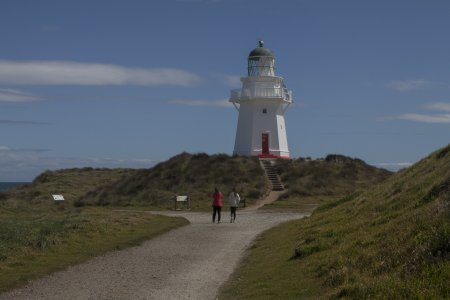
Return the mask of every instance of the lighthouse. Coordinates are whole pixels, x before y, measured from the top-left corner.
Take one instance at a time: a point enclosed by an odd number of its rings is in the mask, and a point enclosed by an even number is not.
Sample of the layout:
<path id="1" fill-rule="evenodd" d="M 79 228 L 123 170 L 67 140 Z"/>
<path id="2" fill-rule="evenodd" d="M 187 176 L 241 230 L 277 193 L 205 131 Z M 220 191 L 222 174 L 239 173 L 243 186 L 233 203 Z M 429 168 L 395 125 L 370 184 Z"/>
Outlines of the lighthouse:
<path id="1" fill-rule="evenodd" d="M 249 156 L 269 157 L 290 157 L 284 115 L 290 104 L 292 104 L 292 91 L 287 90 L 282 77 L 275 75 L 275 58 L 272 52 L 268 48 L 264 47 L 263 41 L 259 41 L 259 46 L 251 51 L 248 57 L 248 77 L 241 77 L 242 89 L 232 90 L 229 101 L 235 106 L 238 111 L 239 115 L 233 154 Z"/>

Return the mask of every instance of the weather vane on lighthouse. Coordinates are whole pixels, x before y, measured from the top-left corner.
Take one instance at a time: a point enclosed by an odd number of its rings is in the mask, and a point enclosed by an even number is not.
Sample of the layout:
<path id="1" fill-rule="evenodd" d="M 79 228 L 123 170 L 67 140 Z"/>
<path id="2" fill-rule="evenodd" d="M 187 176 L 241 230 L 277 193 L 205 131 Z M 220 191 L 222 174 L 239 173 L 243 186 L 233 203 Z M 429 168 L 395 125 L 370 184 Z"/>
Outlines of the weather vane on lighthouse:
<path id="1" fill-rule="evenodd" d="M 270 50 L 264 47 L 264 43 L 261 39 L 258 43 L 259 46 L 251 51 L 248 57 L 248 77 L 241 77 L 242 88 L 237 90 L 232 90 L 229 101 L 235 106 L 239 113 L 237 129 L 233 154 L 241 155 L 265 157 L 290 157 L 288 146 L 284 114 L 289 105 L 293 103 L 292 98 L 292 91 L 287 90 L 283 82 L 283 78 L 275 75 L 275 60 L 274 56 Z"/>

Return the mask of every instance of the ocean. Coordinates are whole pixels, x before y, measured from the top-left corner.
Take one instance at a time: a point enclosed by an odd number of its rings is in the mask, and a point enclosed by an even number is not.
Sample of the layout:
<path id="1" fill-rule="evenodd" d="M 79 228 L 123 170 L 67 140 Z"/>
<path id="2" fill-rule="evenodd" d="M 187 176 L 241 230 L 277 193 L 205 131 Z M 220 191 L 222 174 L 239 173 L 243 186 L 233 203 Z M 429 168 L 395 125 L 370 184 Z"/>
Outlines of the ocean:
<path id="1" fill-rule="evenodd" d="M 27 184 L 31 183 L 29 182 L 0 182 L 0 192 L 2 192 L 8 190 L 8 189 L 18 185 Z"/>

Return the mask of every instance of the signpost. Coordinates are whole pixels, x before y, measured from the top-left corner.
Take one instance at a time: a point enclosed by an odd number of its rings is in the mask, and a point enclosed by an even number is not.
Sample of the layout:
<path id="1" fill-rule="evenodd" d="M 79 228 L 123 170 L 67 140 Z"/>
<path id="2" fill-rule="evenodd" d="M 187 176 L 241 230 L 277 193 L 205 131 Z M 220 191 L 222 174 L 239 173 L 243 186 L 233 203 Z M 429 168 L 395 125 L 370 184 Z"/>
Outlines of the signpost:
<path id="1" fill-rule="evenodd" d="M 56 201 L 64 201 L 64 199 L 63 195 L 51 195 L 53 196 L 53 200 Z"/>

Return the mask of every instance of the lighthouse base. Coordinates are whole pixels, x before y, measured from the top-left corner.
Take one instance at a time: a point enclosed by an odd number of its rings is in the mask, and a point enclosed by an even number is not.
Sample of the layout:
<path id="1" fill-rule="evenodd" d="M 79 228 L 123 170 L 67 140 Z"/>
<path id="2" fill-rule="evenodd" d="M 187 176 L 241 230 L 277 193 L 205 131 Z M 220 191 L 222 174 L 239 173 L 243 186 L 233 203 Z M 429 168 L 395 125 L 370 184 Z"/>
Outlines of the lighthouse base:
<path id="1" fill-rule="evenodd" d="M 279 158 L 288 159 L 292 159 L 288 156 L 280 156 L 269 154 L 258 154 L 257 157 L 259 158 L 263 158 L 270 159 L 268 158 L 274 159 Z"/>

